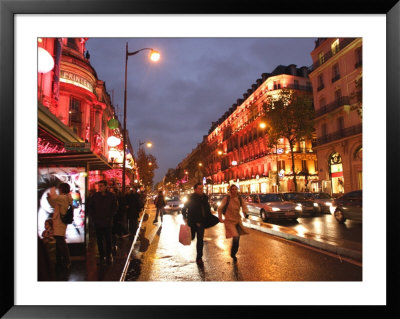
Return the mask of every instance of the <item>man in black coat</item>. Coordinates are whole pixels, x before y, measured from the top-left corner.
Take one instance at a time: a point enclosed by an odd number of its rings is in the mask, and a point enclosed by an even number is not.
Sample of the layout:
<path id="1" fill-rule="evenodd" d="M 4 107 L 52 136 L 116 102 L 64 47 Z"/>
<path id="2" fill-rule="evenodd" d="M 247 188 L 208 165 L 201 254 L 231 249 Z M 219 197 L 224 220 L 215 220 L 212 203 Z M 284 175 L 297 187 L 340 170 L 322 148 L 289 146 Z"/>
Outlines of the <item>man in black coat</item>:
<path id="1" fill-rule="evenodd" d="M 97 183 L 98 187 L 98 191 L 91 198 L 88 204 L 88 211 L 95 227 L 97 242 L 100 258 L 100 264 L 106 261 L 109 265 L 113 260 L 111 252 L 112 234 L 113 217 L 116 213 L 117 209 L 117 201 L 115 195 L 107 190 L 107 181 L 102 180 Z M 105 248 L 104 250 L 103 239 L 105 243 Z"/>
<path id="2" fill-rule="evenodd" d="M 184 220 L 191 229 L 192 241 L 197 233 L 197 238 L 196 249 L 197 253 L 196 262 L 197 264 L 202 265 L 203 263 L 202 259 L 204 242 L 203 243 L 205 225 L 207 218 L 211 213 L 211 210 L 207 195 L 203 193 L 203 185 L 200 183 L 196 183 L 194 186 L 194 193 L 190 195 L 188 200 L 182 209 L 182 213 Z"/>
<path id="3" fill-rule="evenodd" d="M 134 187 L 133 187 L 131 192 L 126 196 L 127 212 L 128 223 L 129 233 L 130 236 L 133 237 L 135 236 L 138 226 L 138 219 L 143 206 L 140 196 L 137 192 L 136 188 Z"/>

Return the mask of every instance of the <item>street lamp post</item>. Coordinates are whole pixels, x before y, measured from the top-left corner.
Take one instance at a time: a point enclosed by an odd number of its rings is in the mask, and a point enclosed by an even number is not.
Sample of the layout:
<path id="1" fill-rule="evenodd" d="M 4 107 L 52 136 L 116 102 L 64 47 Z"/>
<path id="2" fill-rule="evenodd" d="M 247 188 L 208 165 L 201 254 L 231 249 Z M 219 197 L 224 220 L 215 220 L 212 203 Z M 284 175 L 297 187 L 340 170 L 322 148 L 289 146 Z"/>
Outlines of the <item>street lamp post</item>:
<path id="1" fill-rule="evenodd" d="M 151 52 L 151 60 L 153 61 L 157 61 L 161 57 L 160 56 L 159 52 L 151 48 L 143 48 L 139 50 L 132 52 L 128 52 L 128 41 L 126 44 L 126 49 L 125 70 L 125 78 L 124 99 L 124 109 L 123 142 L 123 157 L 122 178 L 122 193 L 125 194 L 125 182 L 126 160 L 126 123 L 127 101 L 127 68 L 128 56 L 135 55 L 140 52 L 146 50 L 150 50 Z"/>

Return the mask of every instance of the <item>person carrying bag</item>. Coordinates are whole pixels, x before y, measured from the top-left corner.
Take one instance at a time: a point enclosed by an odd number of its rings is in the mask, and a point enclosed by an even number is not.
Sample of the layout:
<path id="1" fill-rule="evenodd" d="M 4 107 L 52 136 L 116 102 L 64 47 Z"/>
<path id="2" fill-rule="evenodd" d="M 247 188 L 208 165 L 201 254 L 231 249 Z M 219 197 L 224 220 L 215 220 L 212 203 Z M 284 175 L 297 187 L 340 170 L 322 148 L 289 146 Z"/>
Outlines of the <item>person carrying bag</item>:
<path id="1" fill-rule="evenodd" d="M 233 238 L 232 241 L 231 252 L 230 254 L 234 262 L 237 262 L 236 252 L 238 253 L 240 236 L 248 234 L 245 229 L 241 221 L 240 208 L 242 208 L 242 212 L 246 217 L 248 213 L 246 205 L 238 194 L 238 187 L 234 184 L 230 186 L 230 194 L 224 197 L 218 209 L 218 215 L 220 222 L 224 223 L 225 227 L 226 238 Z M 224 215 L 224 218 L 221 217 Z"/>

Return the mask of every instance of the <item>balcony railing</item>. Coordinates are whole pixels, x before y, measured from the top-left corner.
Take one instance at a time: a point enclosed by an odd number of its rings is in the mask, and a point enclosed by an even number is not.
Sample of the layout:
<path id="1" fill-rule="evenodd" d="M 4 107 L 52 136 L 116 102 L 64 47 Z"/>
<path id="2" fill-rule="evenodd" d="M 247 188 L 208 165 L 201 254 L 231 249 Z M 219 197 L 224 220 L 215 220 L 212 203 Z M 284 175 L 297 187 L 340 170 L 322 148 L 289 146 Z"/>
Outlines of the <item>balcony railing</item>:
<path id="1" fill-rule="evenodd" d="M 359 125 L 352 126 L 348 128 L 342 129 L 330 134 L 317 138 L 317 144 L 318 146 L 334 141 L 347 137 L 362 133 L 362 124 L 357 124 Z"/>
<path id="2" fill-rule="evenodd" d="M 318 117 L 330 112 L 342 106 L 350 103 L 350 98 L 347 96 L 342 96 L 333 102 L 326 105 L 315 111 L 315 117 Z"/>
<path id="3" fill-rule="evenodd" d="M 300 90 L 312 92 L 312 88 L 311 86 L 299 85 L 292 84 L 288 84 L 285 88 L 290 89 Z"/>

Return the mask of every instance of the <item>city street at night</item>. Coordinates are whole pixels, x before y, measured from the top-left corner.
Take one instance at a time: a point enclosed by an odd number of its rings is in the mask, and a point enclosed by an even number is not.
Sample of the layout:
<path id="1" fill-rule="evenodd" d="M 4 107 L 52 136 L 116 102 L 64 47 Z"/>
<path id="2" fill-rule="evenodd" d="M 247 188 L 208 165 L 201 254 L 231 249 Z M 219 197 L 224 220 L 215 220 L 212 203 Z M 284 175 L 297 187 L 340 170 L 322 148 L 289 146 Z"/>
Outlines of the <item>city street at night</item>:
<path id="1" fill-rule="evenodd" d="M 346 4 L 330 7 L 360 9 L 357 14 L 307 14 L 298 2 L 294 7 L 300 14 L 184 14 L 153 14 L 151 10 L 112 14 L 130 6 L 118 1 L 119 6 L 97 3 L 77 13 L 74 2 L 69 14 L 12 14 L 6 19 L 14 19 L 12 41 L 3 49 L 14 57 L 4 64 L 7 70 L 13 65 L 13 74 L 7 74 L 4 91 L 10 98 L 3 106 L 13 112 L 4 120 L 4 140 L 11 139 L 14 145 L 3 150 L 10 158 L 14 181 L 10 186 L 17 194 L 5 193 L 7 202 L 12 201 L 12 219 L 6 219 L 4 226 L 13 230 L 3 241 L 13 246 L 3 259 L 8 271 L 4 273 L 14 283 L 6 288 L 15 305 L 116 306 L 153 307 L 176 306 L 315 306 L 386 305 L 393 282 L 388 275 L 394 263 L 390 251 L 396 239 L 386 232 L 397 209 L 386 204 L 393 187 L 382 174 L 388 170 L 397 171 L 382 156 L 393 143 L 386 143 L 386 122 L 392 115 L 384 109 L 389 100 L 385 93 L 392 81 L 385 73 L 390 47 L 397 45 L 387 36 L 388 23 L 384 14 L 370 14 L 368 7 Z M 112 310 L 103 316 L 119 318 Z M 92 7 L 97 10 L 104 7 L 99 14 L 91 14 Z M 208 309 L 195 314 L 207 317 Z M 133 318 L 141 318 L 138 313 L 128 313 Z M 326 311 L 324 315 L 340 315 Z M 255 316 L 244 312 L 240 316 Z"/>
<path id="2" fill-rule="evenodd" d="M 249 234 L 241 238 L 237 264 L 233 262 L 229 254 L 231 239 L 226 239 L 223 224 L 219 224 L 205 231 L 204 242 L 204 266 L 198 266 L 195 261 L 195 239 L 190 246 L 184 246 L 178 242 L 179 225 L 183 222 L 181 214 L 173 213 L 164 215 L 163 223 L 153 224 L 149 222 L 145 224 L 143 237 L 147 246 L 144 252 L 138 244 L 125 280 L 127 281 L 269 281 L 362 281 L 362 268 L 360 263 L 342 258 L 335 255 L 311 249 L 307 246 L 266 234 L 257 230 L 249 229 Z M 150 205 L 150 221 L 154 212 L 154 206 Z"/>

